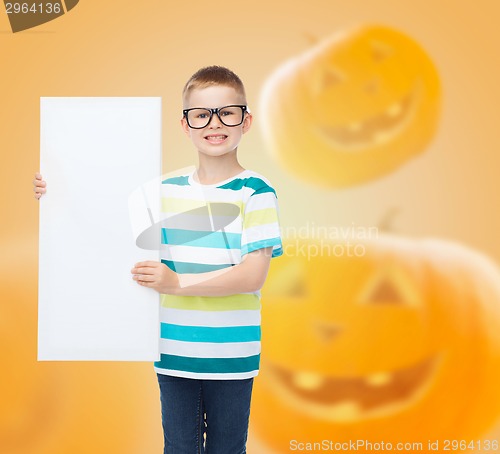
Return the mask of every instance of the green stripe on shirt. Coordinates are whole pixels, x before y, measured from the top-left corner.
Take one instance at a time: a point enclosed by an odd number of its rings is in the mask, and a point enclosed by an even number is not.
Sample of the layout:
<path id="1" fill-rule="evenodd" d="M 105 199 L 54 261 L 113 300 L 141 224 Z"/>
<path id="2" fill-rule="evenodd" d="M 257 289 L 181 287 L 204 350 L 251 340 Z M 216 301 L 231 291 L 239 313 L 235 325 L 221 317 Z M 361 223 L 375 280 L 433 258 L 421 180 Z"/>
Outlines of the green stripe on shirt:
<path id="1" fill-rule="evenodd" d="M 168 308 L 173 308 L 189 310 L 212 311 L 254 310 L 259 310 L 261 306 L 259 295 L 253 294 L 240 294 L 217 297 L 195 296 L 180 296 L 161 294 L 161 306 Z"/>
<path id="2" fill-rule="evenodd" d="M 236 373 L 247 372 L 259 369 L 260 355 L 256 355 L 247 357 L 223 358 L 198 358 L 161 354 L 160 361 L 155 362 L 155 366 L 159 368 L 184 371 L 199 373 Z"/>
<path id="3" fill-rule="evenodd" d="M 243 228 L 246 229 L 256 226 L 260 226 L 273 223 L 278 223 L 278 215 L 276 210 L 273 206 L 273 208 L 266 208 L 252 211 L 245 214 Z"/>

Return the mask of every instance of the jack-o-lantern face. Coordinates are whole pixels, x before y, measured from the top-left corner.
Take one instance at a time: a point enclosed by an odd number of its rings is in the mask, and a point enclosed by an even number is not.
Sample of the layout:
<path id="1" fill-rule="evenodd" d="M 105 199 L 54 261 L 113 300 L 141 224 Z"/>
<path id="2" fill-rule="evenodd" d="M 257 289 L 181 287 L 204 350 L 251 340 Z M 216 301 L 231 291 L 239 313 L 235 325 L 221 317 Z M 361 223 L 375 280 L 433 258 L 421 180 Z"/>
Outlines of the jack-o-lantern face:
<path id="1" fill-rule="evenodd" d="M 356 371 L 359 366 L 356 358 L 345 358 L 345 364 L 353 372 L 348 376 L 331 374 L 331 369 L 321 373 L 310 370 L 297 370 L 269 361 L 267 371 L 276 393 L 297 410 L 333 422 L 350 422 L 380 415 L 395 413 L 411 403 L 428 386 L 439 363 L 439 356 L 435 351 L 424 354 L 408 364 L 404 360 L 395 367 L 391 365 L 380 367 L 382 363 L 381 352 L 374 348 L 371 353 L 379 365 Z M 345 323 L 329 318 L 318 318 L 318 312 L 310 321 L 309 339 L 327 348 L 345 339 L 345 350 L 355 353 L 359 347 L 358 358 L 365 356 L 360 341 L 369 329 L 370 337 L 378 333 L 386 338 L 384 350 L 394 350 L 393 344 L 400 343 L 406 338 L 403 333 L 387 326 L 393 318 L 399 316 L 408 330 L 409 324 L 420 324 L 421 299 L 415 286 L 396 266 L 375 270 L 371 281 L 360 283 L 360 294 L 349 296 L 353 306 L 351 317 L 358 311 L 357 320 L 350 320 L 350 334 Z M 291 296 L 302 298 L 307 295 L 297 293 L 296 283 L 306 288 L 303 275 L 289 281 L 291 271 L 297 272 L 292 266 L 292 270 L 285 268 L 279 279 L 283 279 L 281 288 Z M 300 311 L 292 311 L 296 324 L 304 321 Z M 322 310 L 312 302 L 308 302 L 309 309 Z M 416 337 L 412 340 L 423 344 L 424 339 Z M 373 323 L 379 323 L 379 330 L 369 326 Z M 367 320 L 360 314 L 366 312 Z M 287 282 L 294 282 L 288 289 Z M 406 345 L 407 352 L 411 346 Z"/>
<path id="2" fill-rule="evenodd" d="M 336 37 L 317 46 L 310 52 L 288 64 L 271 76 L 263 90 L 262 98 L 264 131 L 269 144 L 284 166 L 300 177 L 330 187 L 351 185 L 375 178 L 392 171 L 412 156 L 423 151 L 436 129 L 440 97 L 439 82 L 435 67 L 421 47 L 406 35 L 386 27 L 363 27 Z"/>
<path id="3" fill-rule="evenodd" d="M 313 257 L 295 256 L 290 251 L 272 266 L 263 294 L 263 346 L 261 376 L 256 382 L 252 410 L 253 424 L 260 439 L 281 452 L 287 452 L 292 439 L 315 440 L 328 438 L 334 440 L 364 439 L 374 441 L 412 441 L 481 435 L 500 414 L 500 393 L 496 387 L 500 376 L 500 341 L 493 333 L 500 329 L 500 272 L 480 254 L 440 241 L 413 241 L 389 237 L 365 243 L 364 256 L 338 257 L 325 255 Z M 483 287 L 482 297 L 477 292 L 477 286 Z"/>

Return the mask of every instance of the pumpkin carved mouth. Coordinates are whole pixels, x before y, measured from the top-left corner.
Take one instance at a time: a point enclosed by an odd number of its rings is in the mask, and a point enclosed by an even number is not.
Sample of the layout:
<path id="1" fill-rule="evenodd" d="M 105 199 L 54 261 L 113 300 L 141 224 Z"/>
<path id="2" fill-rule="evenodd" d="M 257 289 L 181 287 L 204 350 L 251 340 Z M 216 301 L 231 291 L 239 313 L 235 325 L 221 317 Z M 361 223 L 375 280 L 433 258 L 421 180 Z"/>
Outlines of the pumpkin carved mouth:
<path id="1" fill-rule="evenodd" d="M 350 422 L 361 419 L 394 412 L 416 400 L 424 391 L 434 373 L 437 366 L 437 357 L 433 356 L 420 361 L 412 366 L 391 371 L 380 372 L 365 376 L 355 377 L 327 377 L 315 373 L 292 371 L 271 363 L 266 363 L 266 370 L 269 374 L 275 391 L 283 400 L 303 412 L 308 412 L 311 416 L 338 422 Z"/>
<path id="2" fill-rule="evenodd" d="M 383 112 L 363 120 L 338 126 L 321 125 L 317 128 L 319 133 L 337 149 L 346 149 L 353 151 L 366 149 L 366 147 L 385 143 L 390 141 L 405 128 L 407 124 L 411 123 L 416 109 L 418 90 L 416 87 L 415 89 L 399 100 L 388 106 Z"/>

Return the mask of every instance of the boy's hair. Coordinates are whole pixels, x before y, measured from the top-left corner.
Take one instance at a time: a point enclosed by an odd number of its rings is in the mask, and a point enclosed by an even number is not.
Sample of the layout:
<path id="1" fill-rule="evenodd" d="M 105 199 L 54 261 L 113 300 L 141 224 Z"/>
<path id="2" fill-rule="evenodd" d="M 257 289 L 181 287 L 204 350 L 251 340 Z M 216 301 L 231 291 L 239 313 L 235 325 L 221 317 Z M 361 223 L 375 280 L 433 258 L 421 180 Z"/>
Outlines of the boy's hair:
<path id="1" fill-rule="evenodd" d="M 243 98 L 246 105 L 246 95 L 243 83 L 239 77 L 232 71 L 225 67 L 214 65 L 212 66 L 204 67 L 200 69 L 192 75 L 185 85 L 182 94 L 183 102 L 185 103 L 190 92 L 195 89 L 205 88 L 210 86 L 219 85 L 233 87 Z"/>

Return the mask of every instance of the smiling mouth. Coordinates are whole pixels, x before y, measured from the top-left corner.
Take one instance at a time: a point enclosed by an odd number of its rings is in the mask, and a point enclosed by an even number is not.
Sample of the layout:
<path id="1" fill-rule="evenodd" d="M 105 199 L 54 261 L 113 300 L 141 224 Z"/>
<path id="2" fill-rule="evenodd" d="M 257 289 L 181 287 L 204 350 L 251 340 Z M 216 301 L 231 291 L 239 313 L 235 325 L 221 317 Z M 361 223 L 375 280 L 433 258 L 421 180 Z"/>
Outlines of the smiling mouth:
<path id="1" fill-rule="evenodd" d="M 205 136 L 204 139 L 211 143 L 219 143 L 224 142 L 227 138 L 228 137 L 227 135 L 219 134 L 217 135 L 213 135 Z"/>
<path id="2" fill-rule="evenodd" d="M 429 385 L 437 367 L 437 357 L 433 356 L 420 361 L 411 366 L 391 371 L 378 372 L 365 376 L 340 378 L 323 376 L 317 373 L 302 371 L 291 371 L 271 363 L 266 363 L 266 371 L 269 376 L 269 382 L 276 394 L 285 402 L 294 407 L 296 411 L 308 414 L 312 417 L 338 422 L 350 422 L 397 412 L 419 399 Z"/>
<path id="3" fill-rule="evenodd" d="M 370 146 L 386 143 L 391 140 L 401 132 L 413 119 L 415 111 L 417 93 L 418 91 L 416 87 L 414 90 L 398 101 L 387 107 L 384 112 L 368 118 L 362 121 L 336 126 L 319 125 L 317 129 L 319 133 L 336 148 L 345 149 L 352 151 L 360 150 Z"/>

